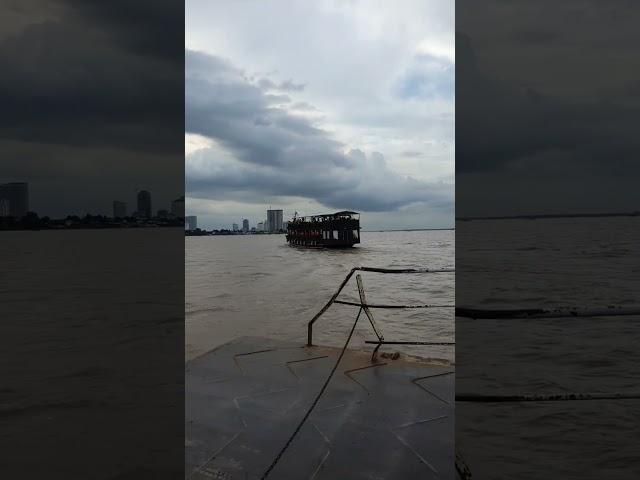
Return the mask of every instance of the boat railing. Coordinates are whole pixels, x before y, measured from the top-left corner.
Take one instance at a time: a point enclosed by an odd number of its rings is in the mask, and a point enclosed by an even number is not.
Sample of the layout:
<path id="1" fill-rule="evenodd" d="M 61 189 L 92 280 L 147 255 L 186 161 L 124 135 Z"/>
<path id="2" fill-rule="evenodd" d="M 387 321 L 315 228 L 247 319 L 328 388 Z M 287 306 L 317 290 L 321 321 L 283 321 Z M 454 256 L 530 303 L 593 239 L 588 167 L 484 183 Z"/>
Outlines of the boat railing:
<path id="1" fill-rule="evenodd" d="M 357 274 L 356 279 L 360 302 L 354 302 L 339 300 L 338 297 L 354 274 L 359 271 L 386 274 L 424 274 L 455 273 L 455 269 L 446 268 L 432 269 L 427 268 L 415 269 L 396 269 L 365 267 L 354 267 L 348 273 L 331 298 L 313 318 L 308 323 L 308 331 L 307 346 L 313 346 L 313 325 L 334 303 L 343 305 L 356 306 L 360 307 L 359 315 L 363 310 L 378 340 L 365 340 L 365 344 L 376 344 L 370 360 L 375 361 L 377 353 L 380 347 L 385 344 L 404 345 L 455 345 L 455 342 L 404 341 L 386 341 L 381 330 L 375 321 L 371 309 L 408 309 L 431 308 L 456 308 L 453 304 L 438 305 L 434 304 L 403 305 L 387 304 L 376 304 L 367 302 L 361 275 Z"/>

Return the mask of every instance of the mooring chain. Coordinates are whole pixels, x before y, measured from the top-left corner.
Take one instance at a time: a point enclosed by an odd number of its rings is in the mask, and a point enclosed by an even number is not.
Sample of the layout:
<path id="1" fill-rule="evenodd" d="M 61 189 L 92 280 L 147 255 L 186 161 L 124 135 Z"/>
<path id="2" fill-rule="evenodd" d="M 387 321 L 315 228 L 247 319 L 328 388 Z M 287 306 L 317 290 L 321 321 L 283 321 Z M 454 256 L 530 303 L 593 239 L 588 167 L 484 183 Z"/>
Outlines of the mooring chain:
<path id="1" fill-rule="evenodd" d="M 314 409 L 328 386 L 329 383 L 336 371 L 346 351 L 354 332 L 363 309 L 361 307 L 342 350 L 335 364 L 322 387 L 302 419 L 286 443 L 262 476 L 261 480 L 266 479 L 295 438 Z"/>

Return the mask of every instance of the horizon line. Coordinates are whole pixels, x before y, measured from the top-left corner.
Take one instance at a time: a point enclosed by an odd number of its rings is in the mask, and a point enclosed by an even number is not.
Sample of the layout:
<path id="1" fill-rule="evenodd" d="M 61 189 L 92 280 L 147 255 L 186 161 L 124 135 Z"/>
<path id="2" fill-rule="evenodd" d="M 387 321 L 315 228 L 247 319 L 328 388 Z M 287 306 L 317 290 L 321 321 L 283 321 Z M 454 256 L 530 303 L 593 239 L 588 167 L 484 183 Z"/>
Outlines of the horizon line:
<path id="1" fill-rule="evenodd" d="M 573 213 L 551 214 L 526 214 L 512 215 L 490 216 L 455 217 L 455 221 L 493 220 L 526 219 L 540 219 L 563 218 L 588 218 L 611 217 L 629 217 L 640 216 L 640 211 L 623 212 L 595 213 Z"/>

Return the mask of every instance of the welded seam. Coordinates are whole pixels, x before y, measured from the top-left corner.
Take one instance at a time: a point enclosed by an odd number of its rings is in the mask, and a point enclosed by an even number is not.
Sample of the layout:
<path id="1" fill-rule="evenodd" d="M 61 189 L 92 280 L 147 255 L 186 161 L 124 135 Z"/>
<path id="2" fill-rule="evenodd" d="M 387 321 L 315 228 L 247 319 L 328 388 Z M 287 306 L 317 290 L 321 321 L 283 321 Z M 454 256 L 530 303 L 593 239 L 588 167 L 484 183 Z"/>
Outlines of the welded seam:
<path id="1" fill-rule="evenodd" d="M 411 380 L 411 382 L 424 391 L 432 396 L 448 405 L 451 405 L 451 402 L 447 401 L 436 394 L 432 392 L 424 386 L 418 382 L 425 379 L 454 374 L 453 370 L 452 372 L 448 372 L 437 374 L 426 376 L 416 378 Z"/>
<path id="2" fill-rule="evenodd" d="M 346 376 L 363 388 L 367 393 L 370 393 L 369 388 L 368 390 L 365 386 L 350 375 L 353 371 L 354 372 L 366 369 L 387 365 L 386 361 L 385 363 L 379 363 L 371 365 L 367 365 L 367 366 L 349 370 L 343 372 Z"/>
<path id="3" fill-rule="evenodd" d="M 315 360 L 324 358 L 328 358 L 328 354 L 323 356 L 319 356 L 308 358 L 296 360 L 289 361 L 285 362 L 286 367 L 287 367 L 292 374 L 299 380 L 302 379 L 295 372 L 291 367 L 290 364 L 294 363 L 298 363 Z"/>

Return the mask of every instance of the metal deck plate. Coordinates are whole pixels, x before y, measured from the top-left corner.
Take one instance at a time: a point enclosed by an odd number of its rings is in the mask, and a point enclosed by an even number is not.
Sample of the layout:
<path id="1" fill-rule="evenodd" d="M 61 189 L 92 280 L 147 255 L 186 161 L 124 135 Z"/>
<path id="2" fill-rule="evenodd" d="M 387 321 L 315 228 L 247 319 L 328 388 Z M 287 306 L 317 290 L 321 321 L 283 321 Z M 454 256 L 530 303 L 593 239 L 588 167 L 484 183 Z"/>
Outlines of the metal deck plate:
<path id="1" fill-rule="evenodd" d="M 369 355 L 361 352 L 347 351 L 324 395 L 299 433 L 268 477 L 274 479 L 313 479 L 320 480 L 349 479 L 454 479 L 454 368 L 410 361 L 381 359 L 377 364 L 371 364 Z M 289 343 L 261 338 L 243 337 L 186 363 L 186 454 L 185 477 L 192 479 L 259 479 L 291 435 L 316 396 L 340 353 L 339 349 L 316 347 L 308 348 Z"/>

